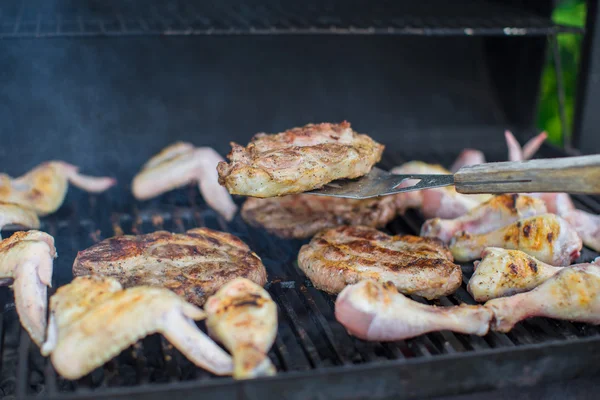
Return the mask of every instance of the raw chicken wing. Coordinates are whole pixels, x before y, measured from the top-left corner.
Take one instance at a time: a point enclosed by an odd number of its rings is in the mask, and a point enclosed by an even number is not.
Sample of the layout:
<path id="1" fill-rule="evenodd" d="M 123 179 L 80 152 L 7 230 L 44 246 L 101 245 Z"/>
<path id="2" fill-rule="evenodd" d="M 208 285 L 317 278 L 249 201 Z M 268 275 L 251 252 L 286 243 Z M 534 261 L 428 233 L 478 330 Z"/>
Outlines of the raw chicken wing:
<path id="1" fill-rule="evenodd" d="M 531 291 L 514 295 L 514 296 L 495 299 L 488 301 L 484 306 L 493 312 L 494 316 L 490 328 L 496 331 L 508 332 L 520 321 L 532 317 L 542 317 L 562 319 L 593 324 L 600 324 L 600 266 L 593 264 L 584 264 L 562 269 L 555 275 Z"/>
<path id="2" fill-rule="evenodd" d="M 466 288 L 476 301 L 483 302 L 495 298 L 509 296 L 514 294 L 528 291 L 536 287 L 560 271 L 564 267 L 556 267 L 542 262 L 519 250 L 509 250 L 493 247 L 488 247 L 481 253 L 482 261 L 475 261 L 475 270 Z"/>
<path id="3" fill-rule="evenodd" d="M 487 334 L 492 313 L 483 306 L 473 306 L 465 305 L 449 307 L 439 307 L 422 304 L 412 300 L 399 293 L 391 282 L 384 283 L 367 280 L 347 287 L 340 293 L 335 304 L 335 315 L 337 320 L 347 329 L 349 333 L 362 339 L 372 341 L 396 341 L 410 338 L 433 331 L 450 330 L 455 332 L 482 336 Z"/>
<path id="4" fill-rule="evenodd" d="M 238 209 L 226 189 L 219 185 L 216 167 L 223 159 L 216 151 L 208 147 L 195 148 L 191 143 L 178 142 L 169 146 L 153 157 L 144 165 L 142 169 L 134 178 L 132 185 L 132 190 L 135 197 L 140 200 L 146 200 L 166 192 L 188 184 L 192 182 L 198 182 L 200 190 L 206 203 L 230 222 Z"/>
<path id="5" fill-rule="evenodd" d="M 472 234 L 477 234 L 486 233 L 502 227 L 523 218 L 526 218 L 547 212 L 544 202 L 538 199 L 524 195 L 510 194 L 496 196 L 484 203 L 472 209 L 466 214 L 460 217 L 453 219 L 446 219 L 436 218 L 428 220 L 424 223 L 421 229 L 421 236 L 428 237 L 435 237 L 440 239 L 445 243 L 449 243 L 454 234 L 460 231 L 465 231 Z"/>
<path id="6" fill-rule="evenodd" d="M 464 166 L 476 165 L 485 163 L 486 162 L 484 154 L 480 151 L 475 149 L 464 149 L 460 154 L 452 166 L 450 171 L 454 173 Z"/>
<path id="7" fill-rule="evenodd" d="M 454 236 L 450 244 L 450 249 L 455 259 L 462 262 L 471 261 L 479 258 L 483 250 L 487 247 L 499 247 L 516 250 L 520 250 L 546 263 L 557 266 L 567 265 L 579 257 L 582 246 L 581 240 L 573 228 L 563 219 L 553 214 L 543 214 L 518 221 L 497 230 L 483 234 L 470 234 L 466 232 L 460 232 Z"/>
<path id="8" fill-rule="evenodd" d="M 79 174 L 78 167 L 62 161 L 50 161 L 41 164 L 26 174 L 18 178 L 12 178 L 5 174 L 0 174 L 0 201 L 18 204 L 25 208 L 32 209 L 40 216 L 52 213 L 58 209 L 64 200 L 68 187 L 68 182 L 88 192 L 97 193 L 104 191 L 117 183 L 115 179 L 106 177 L 93 177 Z"/>
<path id="9" fill-rule="evenodd" d="M 167 289 L 142 286 L 121 290 L 119 282 L 109 277 L 77 277 L 69 284 L 58 289 L 56 293 L 51 299 L 51 315 L 48 339 L 43 348 L 44 354 L 51 354 L 51 360 L 58 373 L 68 379 L 78 379 L 100 366 L 143 337 L 157 332 L 162 334 L 184 355 L 198 366 L 218 375 L 227 375 L 232 373 L 233 366 L 231 358 L 195 325 L 193 321 L 205 318 L 204 312 Z"/>
<path id="10" fill-rule="evenodd" d="M 265 289 L 246 278 L 239 278 L 225 284 L 217 293 L 209 298 L 205 306 L 205 310 L 208 316 L 207 325 L 210 335 L 220 341 L 232 353 L 234 362 L 234 371 L 233 378 L 238 379 L 244 379 L 262 376 L 274 375 L 276 371 L 267 354 L 274 342 L 277 332 L 277 306 Z"/>
<path id="11" fill-rule="evenodd" d="M 47 296 L 47 287 L 51 285 L 53 266 L 53 259 L 57 256 L 53 237 L 43 232 L 32 230 L 25 232 L 17 232 L 10 237 L 0 242 L 0 279 L 2 284 L 12 283 L 14 292 L 16 309 L 22 325 L 29 334 L 34 343 L 40 346 L 44 339 L 46 328 Z"/>
<path id="12" fill-rule="evenodd" d="M 0 231 L 6 226 L 11 226 L 16 225 L 30 229 L 39 229 L 40 223 L 38 216 L 34 211 L 15 204 L 0 202 Z"/>
<path id="13" fill-rule="evenodd" d="M 350 123 L 344 122 L 337 124 L 327 123 L 313 124 L 291 129 L 281 133 L 271 135 L 263 133 L 256 134 L 246 148 L 232 142 L 232 150 L 228 156 L 230 163 L 220 162 L 217 168 L 219 176 L 219 183 L 227 188 L 229 193 L 264 198 L 304 192 L 321 187 L 331 181 L 344 178 L 356 178 L 367 174 L 381 158 L 384 147 L 366 135 L 357 133 L 351 129 Z"/>

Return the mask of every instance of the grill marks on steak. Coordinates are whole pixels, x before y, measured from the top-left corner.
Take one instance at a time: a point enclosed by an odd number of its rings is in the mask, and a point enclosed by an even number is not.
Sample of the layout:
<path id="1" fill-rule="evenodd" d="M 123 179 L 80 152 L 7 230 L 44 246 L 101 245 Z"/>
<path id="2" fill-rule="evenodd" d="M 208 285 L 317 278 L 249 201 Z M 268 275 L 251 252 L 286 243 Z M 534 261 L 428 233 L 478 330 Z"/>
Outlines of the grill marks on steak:
<path id="1" fill-rule="evenodd" d="M 269 232 L 283 238 L 295 238 L 299 239 L 308 238 L 323 229 L 336 227 L 342 225 L 362 225 L 376 227 L 383 227 L 395 217 L 397 212 L 396 196 L 384 196 L 379 198 L 360 200 L 299 194 L 265 199 L 248 198 L 242 207 L 241 214 L 244 220 L 252 226 L 265 228 Z"/>
<path id="2" fill-rule="evenodd" d="M 192 303 L 201 305 L 225 283 L 238 277 L 244 277 L 262 286 L 267 282 L 266 271 L 260 258 L 240 239 L 228 233 L 220 232 L 205 228 L 196 228 L 180 234 L 159 231 L 143 235 L 126 235 L 109 238 L 78 253 L 73 266 L 74 276 L 97 274 L 114 277 L 125 287 L 144 285 L 168 288 Z"/>
<path id="3" fill-rule="evenodd" d="M 403 294 L 415 294 L 431 299 L 450 294 L 460 286 L 462 278 L 460 266 L 454 264 L 452 254 L 441 241 L 431 238 L 423 238 L 409 235 L 391 236 L 372 228 L 361 226 L 344 226 L 319 232 L 309 243 L 301 248 L 298 258 L 299 266 L 311 280 L 316 288 L 335 294 L 340 292 L 346 285 L 353 284 L 366 279 L 371 279 L 381 282 L 391 281 Z"/>

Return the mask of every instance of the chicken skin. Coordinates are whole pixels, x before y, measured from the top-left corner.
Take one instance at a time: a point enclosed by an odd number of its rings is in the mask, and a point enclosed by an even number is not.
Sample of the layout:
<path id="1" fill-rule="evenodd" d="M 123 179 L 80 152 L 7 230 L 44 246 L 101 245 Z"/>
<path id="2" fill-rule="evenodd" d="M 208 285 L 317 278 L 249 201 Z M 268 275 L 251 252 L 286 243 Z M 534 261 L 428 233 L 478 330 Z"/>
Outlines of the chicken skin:
<path id="1" fill-rule="evenodd" d="M 482 164 L 486 162 L 484 154 L 480 151 L 475 149 L 464 149 L 459 155 L 452 166 L 450 170 L 453 173 L 457 171 L 461 168 L 465 166 L 475 165 Z"/>
<path id="2" fill-rule="evenodd" d="M 437 237 L 445 243 L 449 243 L 451 239 L 457 232 L 464 231 L 473 234 L 480 234 L 489 232 L 517 221 L 520 219 L 547 213 L 545 203 L 541 200 L 529 196 L 512 194 L 505 194 L 496 196 L 484 203 L 472 209 L 463 216 L 453 219 L 446 219 L 436 218 L 428 220 L 422 226 L 420 235 L 424 237 Z"/>
<path id="3" fill-rule="evenodd" d="M 93 193 L 102 192 L 116 184 L 116 180 L 108 177 L 93 177 L 80 174 L 77 167 L 62 161 L 50 161 L 39 165 L 21 177 L 13 178 L 5 174 L 0 174 L 0 201 L 17 204 L 25 208 L 34 210 L 38 215 L 42 216 L 55 212 L 63 203 L 68 187 L 68 182 L 81 189 Z"/>
<path id="4" fill-rule="evenodd" d="M 485 303 L 485 307 L 492 311 L 494 315 L 490 328 L 495 331 L 506 332 L 510 331 L 518 322 L 531 317 L 545 317 L 594 324 L 600 324 L 600 266 L 593 264 L 584 264 L 562 269 L 556 274 L 531 291 L 508 297 L 494 299 Z"/>
<path id="5" fill-rule="evenodd" d="M 263 198 L 303 192 L 319 188 L 332 181 L 344 178 L 356 178 L 367 174 L 381 158 L 384 147 L 366 135 L 355 133 L 348 122 L 338 124 L 326 123 L 312 124 L 271 135 L 260 133 L 254 136 L 246 148 L 232 142 L 232 150 L 228 156 L 230 163 L 220 162 L 217 168 L 219 176 L 219 183 L 227 188 L 229 193 Z"/>
<path id="6" fill-rule="evenodd" d="M 422 304 L 412 300 L 399 293 L 391 282 L 385 283 L 370 280 L 366 280 L 353 285 L 347 286 L 339 295 L 335 304 L 335 315 L 337 320 L 347 329 L 349 333 L 364 340 L 373 341 L 395 341 L 407 339 L 433 331 L 448 330 L 460 333 L 482 336 L 487 334 L 492 314 L 489 310 L 482 306 L 474 306 L 464 305 L 448 307 L 439 307 Z"/>
<path id="7" fill-rule="evenodd" d="M 528 291 L 536 287 L 560 271 L 564 267 L 557 267 L 542 262 L 519 250 L 509 250 L 493 247 L 488 247 L 481 253 L 482 261 L 475 261 L 475 270 L 466 288 L 476 301 L 483 302 L 495 298 L 509 296 L 514 294 Z"/>
<path id="8" fill-rule="evenodd" d="M 273 343 L 277 334 L 277 306 L 265 289 L 246 278 L 239 278 L 225 284 L 219 291 L 208 299 L 205 305 L 205 310 L 207 314 L 207 327 L 211 336 L 222 342 L 227 349 L 232 353 L 234 362 L 234 371 L 233 378 L 238 379 L 246 379 L 261 376 L 274 375 L 276 371 L 267 354 Z"/>
<path id="9" fill-rule="evenodd" d="M 50 354 L 52 363 L 59 374 L 68 379 L 78 379 L 100 366 L 140 339 L 150 334 L 159 332 L 185 356 L 196 365 L 218 375 L 227 375 L 232 373 L 233 366 L 231 358 L 192 322 L 205 318 L 205 313 L 199 308 L 187 302 L 172 292 L 166 289 L 143 286 L 122 290 L 120 284 L 114 278 L 95 276 L 77 277 L 69 284 L 62 287 L 52 296 L 50 310 L 51 314 L 48 339 L 43 346 L 44 355 Z"/>
<path id="10" fill-rule="evenodd" d="M 25 232 L 18 232 L 0 242 L 0 279 L 2 284 L 12 284 L 17 312 L 22 325 L 28 333 L 34 343 L 40 346 L 44 339 L 46 328 L 47 298 L 47 287 L 51 286 L 53 267 L 53 259 L 57 256 L 53 237 L 43 232 L 32 230 Z"/>
<path id="11" fill-rule="evenodd" d="M 226 189 L 219 185 L 216 170 L 217 164 L 224 160 L 214 149 L 207 147 L 194 147 L 191 143 L 177 142 L 164 149 L 148 161 L 134 178 L 132 185 L 133 196 L 140 200 L 147 200 L 169 191 L 186 185 L 192 182 L 198 182 L 199 189 L 208 205 L 230 222 L 238 209 Z"/>
<path id="12" fill-rule="evenodd" d="M 487 247 L 500 247 L 513 250 L 521 250 L 543 262 L 556 266 L 563 266 L 569 264 L 579 257 L 582 246 L 581 240 L 573 228 L 563 219 L 553 214 L 544 214 L 520 220 L 495 231 L 482 234 L 470 234 L 466 232 L 460 232 L 451 239 L 450 248 L 455 259 L 461 262 L 471 261 L 479 258 L 483 250 Z"/>
<path id="13" fill-rule="evenodd" d="M 6 226 L 12 226 L 16 225 L 30 229 L 39 229 L 40 223 L 38 216 L 34 211 L 15 204 L 0 202 L 0 231 Z"/>

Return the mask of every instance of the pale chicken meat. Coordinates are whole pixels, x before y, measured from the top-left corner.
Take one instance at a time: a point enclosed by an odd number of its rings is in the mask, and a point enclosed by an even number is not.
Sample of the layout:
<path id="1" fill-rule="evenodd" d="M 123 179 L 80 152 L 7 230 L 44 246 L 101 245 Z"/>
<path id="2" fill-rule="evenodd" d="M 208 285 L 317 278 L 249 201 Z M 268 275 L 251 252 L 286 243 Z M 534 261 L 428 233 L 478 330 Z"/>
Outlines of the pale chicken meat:
<path id="1" fill-rule="evenodd" d="M 0 201 L 17 204 L 25 208 L 34 210 L 38 215 L 42 216 L 56 211 L 62 205 L 70 183 L 87 192 L 96 193 L 102 192 L 116 184 L 116 180 L 108 177 L 95 177 L 79 174 L 78 167 L 62 161 L 50 161 L 39 165 L 21 177 L 13 178 L 5 174 L 0 174 Z"/>
<path id="2" fill-rule="evenodd" d="M 143 235 L 124 235 L 106 239 L 78 253 L 73 265 L 73 274 L 77 276 L 98 274 L 115 278 L 125 287 L 144 285 L 167 288 L 194 304 L 201 305 L 225 283 L 238 277 L 245 277 L 263 286 L 266 282 L 266 270 L 259 256 L 252 252 L 246 244 L 234 235 L 205 228 L 195 228 L 183 233 L 172 233 L 161 231 Z"/>
<path id="3" fill-rule="evenodd" d="M 54 245 L 54 238 L 46 233 L 34 230 L 23 232 L 18 232 L 0 242 L 0 284 L 11 284 L 14 292 L 16 309 L 21 323 L 30 336 L 34 343 L 40 346 L 44 339 L 46 328 L 47 300 L 47 287 L 51 286 L 53 267 L 53 260 L 57 255 Z"/>
<path id="4" fill-rule="evenodd" d="M 468 195 L 457 193 L 453 186 L 401 193 L 396 196 L 399 211 L 403 211 L 410 208 L 415 208 L 420 209 L 425 218 L 457 218 L 483 202 L 488 200 L 492 197 L 486 194 L 480 195 Z M 408 174 L 449 174 L 451 173 L 440 165 L 430 164 L 419 161 L 410 161 L 398 167 L 393 168 L 390 172 L 397 175 Z M 406 187 L 414 185 L 418 180 L 407 179 L 398 187 Z"/>
<path id="5" fill-rule="evenodd" d="M 556 266 L 568 265 L 579 257 L 582 246 L 582 241 L 573 228 L 563 219 L 553 214 L 543 214 L 521 220 L 491 232 L 482 234 L 470 234 L 466 232 L 459 232 L 451 239 L 450 248 L 455 259 L 461 262 L 471 261 L 479 258 L 483 250 L 488 247 L 499 247 L 514 250 L 521 250 L 543 262 Z"/>
<path id="6" fill-rule="evenodd" d="M 40 221 L 35 211 L 28 209 L 16 204 L 0 202 L 0 231 L 6 227 L 15 227 L 13 226 L 23 227 L 29 229 L 39 229 L 40 225 Z"/>
<path id="7" fill-rule="evenodd" d="M 494 315 L 490 328 L 495 331 L 506 332 L 510 331 L 518 322 L 531 317 L 543 317 L 588 323 L 596 325 L 600 324 L 600 266 L 595 264 L 585 264 L 562 269 L 556 274 L 531 291 L 510 296 L 491 300 L 485 303 L 485 307 L 491 310 Z"/>
<path id="8" fill-rule="evenodd" d="M 251 281 L 244 278 L 239 278 L 225 284 L 221 289 L 207 300 L 204 308 L 207 315 L 206 323 L 210 335 L 222 343 L 232 353 L 234 366 L 233 378 L 238 379 L 244 379 L 274 375 L 276 370 L 267 354 L 274 342 L 277 334 L 277 306 L 265 289 Z"/>
<path id="9" fill-rule="evenodd" d="M 370 280 L 366 280 L 353 285 L 347 286 L 338 296 L 335 305 L 335 317 L 347 330 L 351 334 L 364 340 L 373 341 L 395 341 L 407 339 L 433 331 L 448 330 L 460 333 L 482 336 L 487 334 L 493 313 L 482 306 L 463 305 L 448 307 L 439 307 L 426 305 L 410 299 L 398 292 L 394 285 L 390 282 L 384 283 Z"/>
<path id="10" fill-rule="evenodd" d="M 227 190 L 219 184 L 216 169 L 218 163 L 224 160 L 216 151 L 208 147 L 196 147 L 189 143 L 183 142 L 177 142 L 164 149 L 148 161 L 134 178 L 132 184 L 132 191 L 135 197 L 140 200 L 146 200 L 193 182 L 197 182 L 201 193 L 208 205 L 229 221 L 233 218 L 238 209 Z"/>
<path id="11" fill-rule="evenodd" d="M 484 203 L 472 209 L 464 215 L 454 219 L 447 219 L 437 218 L 426 220 L 422 227 L 420 235 L 424 237 L 437 237 L 445 243 L 449 243 L 453 236 L 458 232 L 463 231 L 473 234 L 479 234 L 486 233 L 510 224 L 524 218 L 547 213 L 545 203 L 541 200 L 529 196 L 513 194 L 505 194 L 496 196 Z"/>
<path id="12" fill-rule="evenodd" d="M 314 236 L 310 243 L 302 246 L 298 256 L 298 264 L 300 268 L 312 282 L 316 288 L 334 294 L 341 292 L 347 286 L 368 279 L 384 282 L 391 281 L 401 293 L 418 295 L 431 299 L 451 294 L 460 286 L 462 279 L 461 267 L 453 263 L 452 255 L 446 246 L 436 239 L 406 235 L 400 236 L 391 236 L 372 228 L 361 226 L 344 226 L 323 231 Z"/>
<path id="13" fill-rule="evenodd" d="M 58 373 L 69 380 L 77 379 L 89 373 L 144 337 L 154 333 L 160 333 L 187 358 L 196 365 L 218 375 L 231 375 L 233 368 L 232 358 L 217 345 L 196 326 L 194 322 L 205 318 L 205 313 L 199 308 L 187 302 L 167 289 L 143 286 L 122 290 L 120 283 L 111 277 L 88 276 L 75 278 L 70 284 L 60 287 L 50 300 L 50 323 L 48 331 L 48 339 L 42 347 L 44 355 L 50 355 L 52 363 Z"/>
<path id="14" fill-rule="evenodd" d="M 352 130 L 348 121 L 337 124 L 327 123 L 313 124 L 291 129 L 284 132 L 272 135 L 260 133 L 254 136 L 246 148 L 232 142 L 232 149 L 228 157 L 231 162 L 220 162 L 217 168 L 219 176 L 219 183 L 227 188 L 229 193 L 264 198 L 304 192 L 321 187 L 334 180 L 345 178 L 356 178 L 367 174 L 376 163 L 380 161 L 384 146 L 376 142 L 367 135 L 359 134 Z"/>
<path id="15" fill-rule="evenodd" d="M 494 247 L 490 247 L 485 249 L 481 255 L 482 261 L 475 261 L 475 270 L 466 288 L 476 301 L 484 302 L 494 298 L 503 297 L 531 290 L 556 274 L 564 267 L 558 267 L 547 264 L 519 250 L 510 250 Z"/>
<path id="16" fill-rule="evenodd" d="M 241 210 L 242 218 L 252 226 L 264 228 L 269 232 L 282 238 L 294 238 L 301 239 L 311 237 L 318 232 L 324 229 L 345 225 L 361 225 L 373 227 L 383 227 L 397 216 L 397 209 L 395 196 L 384 196 L 377 198 L 360 200 L 343 198 L 299 194 L 265 199 L 247 198 Z"/>
<path id="17" fill-rule="evenodd" d="M 474 149 L 464 149 L 459 155 L 450 169 L 450 171 L 454 173 L 464 166 L 468 166 L 482 164 L 486 162 L 485 156 L 481 151 Z"/>

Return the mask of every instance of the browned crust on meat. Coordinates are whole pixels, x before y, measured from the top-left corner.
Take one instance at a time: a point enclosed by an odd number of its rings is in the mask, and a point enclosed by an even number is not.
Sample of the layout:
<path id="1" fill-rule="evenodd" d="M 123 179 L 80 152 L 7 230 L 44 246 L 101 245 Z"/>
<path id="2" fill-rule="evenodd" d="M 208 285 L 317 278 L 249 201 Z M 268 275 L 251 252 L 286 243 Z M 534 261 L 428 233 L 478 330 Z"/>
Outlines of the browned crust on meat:
<path id="1" fill-rule="evenodd" d="M 460 286 L 462 277 L 460 266 L 454 264 L 450 251 L 440 240 L 407 235 L 399 236 L 390 236 L 373 228 L 361 226 L 345 226 L 320 232 L 309 243 L 301 248 L 298 258 L 299 266 L 318 289 L 331 293 L 339 293 L 347 284 L 353 284 L 365 279 L 371 279 L 381 282 L 392 281 L 401 293 L 420 295 L 430 299 L 450 294 Z"/>
<path id="2" fill-rule="evenodd" d="M 244 277 L 262 286 L 267 282 L 266 271 L 260 258 L 240 239 L 228 233 L 220 232 L 205 228 L 196 228 L 180 234 L 159 231 L 143 235 L 124 235 L 107 239 L 79 252 L 73 266 L 73 275 L 78 276 L 92 274 L 99 274 L 116 278 L 125 288 L 142 285 L 166 287 L 192 303 L 201 305 L 225 283 L 238 277 Z"/>
<path id="3" fill-rule="evenodd" d="M 268 232 L 282 238 L 294 238 L 301 239 L 311 237 L 322 229 L 332 228 L 343 225 L 361 225 L 373 227 L 383 227 L 397 216 L 397 206 L 394 196 L 385 196 L 374 199 L 359 200 L 309 195 L 291 195 L 266 199 L 248 198 L 243 205 L 241 212 L 242 218 L 252 226 L 265 228 Z"/>

